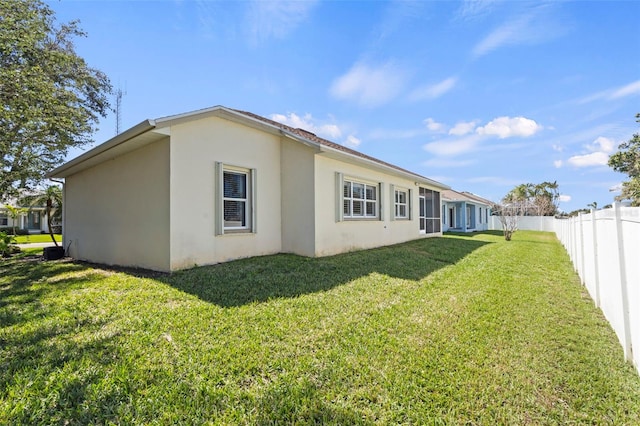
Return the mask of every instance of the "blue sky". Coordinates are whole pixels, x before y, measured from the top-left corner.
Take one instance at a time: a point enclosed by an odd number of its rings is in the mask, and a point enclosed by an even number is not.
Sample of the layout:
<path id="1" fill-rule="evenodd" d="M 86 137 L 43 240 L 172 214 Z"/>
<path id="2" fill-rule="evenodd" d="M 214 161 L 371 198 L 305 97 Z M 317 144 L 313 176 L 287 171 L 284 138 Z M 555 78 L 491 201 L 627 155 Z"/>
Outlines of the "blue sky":
<path id="1" fill-rule="evenodd" d="M 89 37 L 77 40 L 76 50 L 92 66 L 106 72 L 113 84 L 127 90 L 122 102 L 121 125 L 125 130 L 143 120 L 219 105 L 245 110 L 295 126 L 460 189 L 497 201 L 518 183 L 558 181 L 562 195 L 561 209 L 571 211 L 595 201 L 601 206 L 611 202 L 615 194 L 609 190 L 626 178 L 606 166 L 608 155 L 640 129 L 634 118 L 640 110 L 640 1 L 527 2 L 523 1 L 299 1 L 62 1 L 49 1 L 60 22 L 78 19 Z M 103 142 L 115 135 L 115 114 L 103 119 L 95 142 Z"/>

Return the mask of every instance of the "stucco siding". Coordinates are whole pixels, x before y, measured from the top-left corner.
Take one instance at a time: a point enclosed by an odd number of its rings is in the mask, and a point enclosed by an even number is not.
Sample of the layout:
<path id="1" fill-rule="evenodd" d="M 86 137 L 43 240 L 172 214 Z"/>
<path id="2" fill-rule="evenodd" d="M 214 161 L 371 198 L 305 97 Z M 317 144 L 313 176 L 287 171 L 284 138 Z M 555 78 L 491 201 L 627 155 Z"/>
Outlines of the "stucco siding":
<path id="1" fill-rule="evenodd" d="M 281 178 L 282 192 L 282 251 L 311 257 L 315 255 L 315 209 L 314 170 L 315 166 L 314 155 L 315 150 L 290 139 L 282 138 L 281 164 L 282 168 Z M 321 208 L 330 208 L 330 206 L 321 206 Z"/>
<path id="2" fill-rule="evenodd" d="M 167 138 L 67 177 L 65 181 L 65 192 L 64 245 L 69 248 L 69 255 L 77 259 L 117 265 L 141 267 L 154 270 L 167 271 L 169 266 L 169 142 Z"/>
<path id="3" fill-rule="evenodd" d="M 353 164 L 317 155 L 315 163 L 315 171 L 316 191 L 315 195 L 316 213 L 315 233 L 316 237 L 315 251 L 316 257 L 394 244 L 435 234 L 421 234 L 419 229 L 418 188 L 413 181 Z M 380 185 L 382 192 L 381 202 L 379 206 L 382 211 L 382 219 L 351 219 L 337 220 L 336 210 L 343 207 L 337 205 L 339 199 L 336 195 L 336 173 L 341 173 L 345 179 L 351 178 Z M 411 190 L 411 219 L 392 220 L 391 207 L 395 201 L 390 189 L 391 184 L 400 189 Z M 430 187 L 424 184 L 425 189 Z"/>
<path id="4" fill-rule="evenodd" d="M 171 270 L 222 262 L 234 259 L 281 252 L 281 196 L 280 137 L 220 118 L 210 117 L 171 126 L 171 184 Z M 255 205 L 250 206 L 256 211 L 256 232 L 231 233 L 216 235 L 216 221 L 222 213 L 222 205 L 216 201 L 216 163 L 256 171 Z"/>

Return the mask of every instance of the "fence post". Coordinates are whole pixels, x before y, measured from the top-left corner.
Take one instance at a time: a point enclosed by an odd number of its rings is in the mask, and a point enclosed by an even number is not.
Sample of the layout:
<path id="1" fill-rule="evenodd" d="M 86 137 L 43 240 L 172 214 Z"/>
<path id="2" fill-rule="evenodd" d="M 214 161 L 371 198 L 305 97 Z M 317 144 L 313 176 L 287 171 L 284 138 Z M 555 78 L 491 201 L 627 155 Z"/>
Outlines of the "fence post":
<path id="1" fill-rule="evenodd" d="M 573 239 L 571 253 L 571 260 L 573 263 L 573 270 L 578 272 L 578 233 L 577 226 L 578 218 L 574 217 L 571 221 L 572 221 L 571 225 L 571 231 Z"/>
<path id="2" fill-rule="evenodd" d="M 629 299 L 626 273 L 626 269 L 624 253 L 624 245 L 622 224 L 620 206 L 620 202 L 614 202 L 613 206 L 616 229 L 616 241 L 618 249 L 617 252 L 620 275 L 620 285 L 622 304 L 623 325 L 624 343 L 623 347 L 626 361 L 633 361 L 631 339 L 629 303 L 628 297 Z"/>
<path id="3" fill-rule="evenodd" d="M 596 307 L 600 308 L 601 303 L 600 298 L 599 275 L 599 264 L 598 253 L 597 236 L 596 213 L 596 209 L 591 209 L 592 221 L 593 247 L 594 271 L 595 288 L 596 292 L 595 303 Z"/>
<path id="4" fill-rule="evenodd" d="M 583 285 L 586 285 L 585 266 L 585 260 L 584 247 L 585 243 L 584 239 L 583 218 L 583 212 L 579 212 L 578 217 L 579 223 L 580 245 L 580 270 L 579 274 Z"/>

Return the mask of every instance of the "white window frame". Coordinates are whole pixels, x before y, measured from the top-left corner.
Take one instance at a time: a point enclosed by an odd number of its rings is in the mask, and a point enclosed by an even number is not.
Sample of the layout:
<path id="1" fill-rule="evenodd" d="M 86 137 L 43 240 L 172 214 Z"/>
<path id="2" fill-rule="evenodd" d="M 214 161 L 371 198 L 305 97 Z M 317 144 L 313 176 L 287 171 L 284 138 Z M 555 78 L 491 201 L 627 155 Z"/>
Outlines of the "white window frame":
<path id="1" fill-rule="evenodd" d="M 342 180 L 341 199 L 342 218 L 346 220 L 374 220 L 380 218 L 380 209 L 381 189 L 380 184 L 345 176 Z M 354 203 L 362 203 L 362 215 L 354 215 Z M 354 197 L 354 191 L 353 191 L 355 184 L 362 188 L 362 197 Z M 375 198 L 368 198 L 368 189 L 374 189 L 375 193 Z M 373 205 L 373 213 L 367 213 L 367 206 Z M 348 209 L 344 208 L 348 205 Z"/>
<path id="2" fill-rule="evenodd" d="M 216 165 L 216 191 L 217 209 L 215 228 L 215 235 L 243 233 L 257 233 L 256 203 L 257 174 L 256 169 L 254 169 L 229 165 L 218 162 Z M 242 198 L 225 196 L 224 185 L 224 175 L 228 173 L 231 174 L 244 175 L 246 180 L 246 186 L 245 197 Z M 227 226 L 225 223 L 225 211 L 224 207 L 226 201 L 232 201 L 245 203 L 244 216 L 244 225 L 240 226 Z"/>
<path id="3" fill-rule="evenodd" d="M 393 193 L 394 199 L 394 218 L 401 220 L 410 219 L 410 191 L 407 189 L 401 189 L 394 189 Z M 404 194 L 405 201 L 401 202 L 398 197 L 402 194 Z M 404 208 L 404 214 L 399 213 L 403 206 Z"/>
<path id="4" fill-rule="evenodd" d="M 250 171 L 243 171 L 228 169 L 223 169 L 223 185 L 226 186 L 226 180 L 226 176 L 239 176 L 243 178 L 244 182 L 244 197 L 240 196 L 227 196 L 226 187 L 223 190 L 223 216 L 225 216 L 227 211 L 227 203 L 237 203 L 243 205 L 243 217 L 239 219 L 240 225 L 236 226 L 230 225 L 225 217 L 223 217 L 225 231 L 232 230 L 247 230 L 251 229 L 250 216 Z"/>

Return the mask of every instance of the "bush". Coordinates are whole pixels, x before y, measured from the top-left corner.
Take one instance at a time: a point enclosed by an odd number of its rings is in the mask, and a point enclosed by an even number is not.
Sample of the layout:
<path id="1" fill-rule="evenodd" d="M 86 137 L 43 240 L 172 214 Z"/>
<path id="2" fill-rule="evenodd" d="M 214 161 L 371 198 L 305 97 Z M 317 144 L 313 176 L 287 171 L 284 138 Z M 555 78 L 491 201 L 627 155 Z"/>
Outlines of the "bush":
<path id="1" fill-rule="evenodd" d="M 7 226 L 4 226 L 0 227 L 0 232 L 3 232 L 9 235 L 13 235 L 13 227 Z M 16 234 L 14 235 L 28 235 L 29 231 L 26 229 L 21 229 L 17 227 L 16 228 Z"/>
<path id="2" fill-rule="evenodd" d="M 9 235 L 5 232 L 0 232 L 0 257 L 9 257 L 14 251 L 17 246 L 15 246 L 15 239 L 13 236 Z"/>

